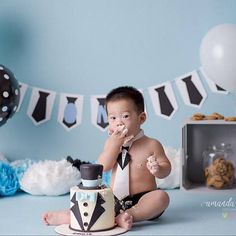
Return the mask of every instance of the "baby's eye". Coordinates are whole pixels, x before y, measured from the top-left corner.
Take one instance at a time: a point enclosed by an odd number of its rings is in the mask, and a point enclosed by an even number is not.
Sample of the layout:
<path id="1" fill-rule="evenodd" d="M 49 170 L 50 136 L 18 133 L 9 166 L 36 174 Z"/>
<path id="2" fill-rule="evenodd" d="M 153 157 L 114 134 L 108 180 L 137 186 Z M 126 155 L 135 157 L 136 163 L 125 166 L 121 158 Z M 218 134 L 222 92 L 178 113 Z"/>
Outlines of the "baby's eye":
<path id="1" fill-rule="evenodd" d="M 117 118 L 113 116 L 112 115 L 109 119 L 111 120 L 115 120 Z"/>
<path id="2" fill-rule="evenodd" d="M 122 115 L 124 116 L 122 117 L 126 119 L 130 117 L 129 116 L 128 114 L 124 114 L 126 115 Z"/>

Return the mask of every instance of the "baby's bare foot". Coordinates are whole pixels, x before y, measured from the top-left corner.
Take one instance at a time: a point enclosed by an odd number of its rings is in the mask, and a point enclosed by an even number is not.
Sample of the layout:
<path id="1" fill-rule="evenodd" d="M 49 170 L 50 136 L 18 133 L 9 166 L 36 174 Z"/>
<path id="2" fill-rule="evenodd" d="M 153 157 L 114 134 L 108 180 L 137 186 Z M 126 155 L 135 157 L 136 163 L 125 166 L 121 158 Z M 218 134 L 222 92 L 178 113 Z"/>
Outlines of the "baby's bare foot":
<path id="1" fill-rule="evenodd" d="M 116 221 L 117 225 L 128 230 L 131 229 L 131 228 L 133 224 L 133 219 L 132 215 L 128 214 L 130 213 L 124 212 L 120 214 L 116 217 Z"/>
<path id="2" fill-rule="evenodd" d="M 50 225 L 54 225 L 69 224 L 70 222 L 70 216 L 69 211 L 65 210 L 67 211 L 58 211 L 48 212 L 43 215 L 43 220 L 45 224 Z"/>

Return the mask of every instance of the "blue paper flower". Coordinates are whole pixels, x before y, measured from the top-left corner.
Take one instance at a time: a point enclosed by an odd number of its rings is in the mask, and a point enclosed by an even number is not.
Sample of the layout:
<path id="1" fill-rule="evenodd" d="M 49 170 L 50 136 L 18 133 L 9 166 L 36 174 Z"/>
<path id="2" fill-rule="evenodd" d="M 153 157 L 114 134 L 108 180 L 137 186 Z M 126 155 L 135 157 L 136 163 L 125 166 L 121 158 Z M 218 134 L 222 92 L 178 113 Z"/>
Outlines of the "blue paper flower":
<path id="1" fill-rule="evenodd" d="M 0 162 L 0 195 L 5 196 L 13 195 L 19 188 L 19 182 L 16 174 L 14 169 L 9 165 L 8 164 L 1 161 Z"/>
<path id="2" fill-rule="evenodd" d="M 103 172 L 103 176 L 102 179 L 103 177 L 103 182 L 106 186 L 110 186 L 111 171 L 106 171 L 108 172 Z"/>
<path id="3" fill-rule="evenodd" d="M 19 181 L 20 181 L 23 176 L 25 172 L 31 165 L 35 163 L 35 161 L 28 159 L 24 159 L 22 160 L 18 160 L 14 161 L 10 164 L 11 166 L 12 167 L 13 167 L 15 171 Z"/>

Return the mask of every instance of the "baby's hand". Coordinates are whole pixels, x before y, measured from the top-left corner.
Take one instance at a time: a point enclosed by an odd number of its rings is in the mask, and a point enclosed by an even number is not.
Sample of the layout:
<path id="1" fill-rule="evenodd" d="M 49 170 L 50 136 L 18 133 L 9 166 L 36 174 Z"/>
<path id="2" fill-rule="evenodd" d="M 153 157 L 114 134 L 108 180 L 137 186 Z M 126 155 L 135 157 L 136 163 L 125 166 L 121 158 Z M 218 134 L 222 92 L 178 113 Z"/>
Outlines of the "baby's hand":
<path id="1" fill-rule="evenodd" d="M 159 171 L 160 168 L 155 156 L 155 154 L 152 155 L 147 158 L 147 163 L 146 165 L 151 174 L 155 176 Z"/>
<path id="2" fill-rule="evenodd" d="M 109 136 L 124 138 L 128 131 L 128 130 L 125 125 L 120 125 L 114 130 L 109 130 Z"/>
<path id="3" fill-rule="evenodd" d="M 109 130 L 109 135 L 112 140 L 117 143 L 118 141 L 120 144 L 120 146 L 130 141 L 134 136 L 132 135 L 127 137 L 128 129 L 125 125 L 119 125 L 115 131 L 113 131 Z"/>

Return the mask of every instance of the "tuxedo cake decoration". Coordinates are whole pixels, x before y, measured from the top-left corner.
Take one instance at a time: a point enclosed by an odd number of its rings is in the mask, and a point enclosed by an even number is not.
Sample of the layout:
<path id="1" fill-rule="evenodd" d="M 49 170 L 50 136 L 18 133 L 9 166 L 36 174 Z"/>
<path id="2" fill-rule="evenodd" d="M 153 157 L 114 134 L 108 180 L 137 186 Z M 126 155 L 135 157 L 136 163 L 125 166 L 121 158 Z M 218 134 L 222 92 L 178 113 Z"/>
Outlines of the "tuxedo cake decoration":
<path id="1" fill-rule="evenodd" d="M 80 166 L 81 178 L 82 182 L 77 186 L 71 188 L 71 201 L 70 216 L 71 218 L 70 229 L 77 231 L 84 231 L 89 232 L 107 230 L 112 229 L 115 225 L 114 196 L 111 189 L 102 184 L 102 178 L 103 166 L 99 164 L 84 164 Z"/>

